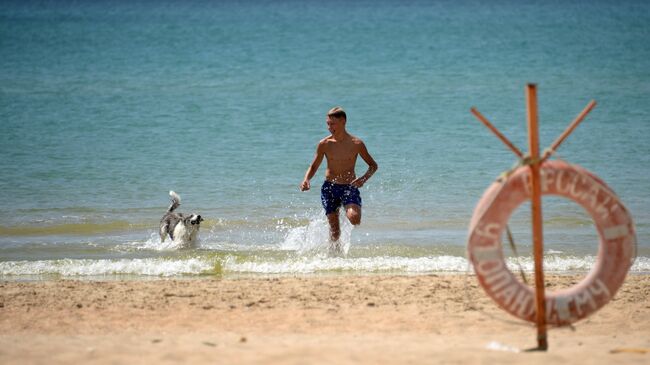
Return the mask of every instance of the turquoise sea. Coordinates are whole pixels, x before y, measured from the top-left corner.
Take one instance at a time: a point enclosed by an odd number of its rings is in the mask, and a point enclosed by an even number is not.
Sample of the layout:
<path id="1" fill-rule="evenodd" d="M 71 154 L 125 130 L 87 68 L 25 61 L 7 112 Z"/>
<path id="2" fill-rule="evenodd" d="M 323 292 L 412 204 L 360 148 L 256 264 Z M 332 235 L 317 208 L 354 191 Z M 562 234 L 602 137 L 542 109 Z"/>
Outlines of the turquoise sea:
<path id="1" fill-rule="evenodd" d="M 65 0 L 59 1 L 3 1 L 0 7 L 0 227 L 0 281 L 57 278 L 147 278 L 210 275 L 269 275 L 466 272 L 465 250 L 467 231 L 474 206 L 492 181 L 515 162 L 515 157 L 468 112 L 474 105 L 522 150 L 527 150 L 525 84 L 538 84 L 541 145 L 546 148 L 593 98 L 599 104 L 559 149 L 559 157 L 593 171 L 610 185 L 631 212 L 637 226 L 638 252 L 632 273 L 650 273 L 650 1 L 470 1 L 278 1 Z M 348 112 L 348 131 L 362 138 L 381 168 L 362 190 L 364 220 L 359 228 L 344 224 L 343 240 L 348 254 L 342 257 L 326 256 L 327 227 L 318 196 L 324 165 L 314 179 L 312 191 L 300 192 L 298 187 L 320 139 L 327 135 L 325 112 L 338 104 Z M 599 238 L 589 216 L 572 202 L 557 198 L 544 198 L 546 270 L 560 273 L 586 272 L 593 266 Z M 199 212 L 205 219 L 198 248 L 181 249 L 157 237 L 158 222 L 169 203 L 169 189 L 183 197 L 180 212 Z M 524 268 L 532 271 L 528 206 L 522 206 L 510 221 Z M 360 160 L 357 173 L 362 175 L 366 167 Z"/>

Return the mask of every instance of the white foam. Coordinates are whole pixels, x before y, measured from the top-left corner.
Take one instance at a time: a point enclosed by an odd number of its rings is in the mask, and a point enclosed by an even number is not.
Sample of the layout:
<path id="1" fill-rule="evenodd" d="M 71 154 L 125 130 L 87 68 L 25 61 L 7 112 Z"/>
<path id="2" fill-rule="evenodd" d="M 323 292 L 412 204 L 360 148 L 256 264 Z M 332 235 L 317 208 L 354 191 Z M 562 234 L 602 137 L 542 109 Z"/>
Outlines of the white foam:
<path id="1" fill-rule="evenodd" d="M 129 275 L 158 276 L 166 277 L 187 274 L 199 274 L 213 269 L 214 265 L 206 260 L 194 258 L 186 259 L 169 260 L 152 258 L 142 259 L 100 260 L 82 259 L 43 260 L 37 261 L 18 261 L 0 262 L 0 276 L 48 275 L 75 276 L 100 276 L 124 274 Z"/>
<path id="2" fill-rule="evenodd" d="M 588 256 L 580 257 L 572 256 L 564 257 L 553 255 L 546 255 L 543 263 L 545 271 L 554 272 L 574 272 L 589 271 L 595 266 L 597 258 L 596 256 Z M 635 261 L 630 270 L 633 272 L 650 272 L 650 258 L 646 257 L 638 257 Z M 534 272 L 534 260 L 530 257 L 525 257 L 518 259 L 525 272 Z M 518 270 L 518 266 L 516 264 L 516 260 L 512 258 L 508 260 L 508 267 L 512 270 Z"/>
<path id="3" fill-rule="evenodd" d="M 305 274 L 323 272 L 355 272 L 359 273 L 396 272 L 411 274 L 422 273 L 449 272 L 466 272 L 469 264 L 465 258 L 456 256 L 406 257 L 397 257 L 391 256 L 356 258 L 329 257 L 320 253 L 312 256 L 301 256 L 288 259 L 284 261 L 263 261 L 226 259 L 223 265 L 224 273 L 286 274 Z M 544 263 L 545 271 L 557 273 L 580 272 L 588 272 L 594 267 L 595 257 L 580 258 L 576 257 L 563 258 L 552 256 L 545 259 Z M 637 259 L 629 271 L 633 273 L 650 273 L 650 258 L 643 257 Z M 532 258 L 520 258 L 521 265 L 526 272 L 534 272 L 534 264 Z M 507 264 L 512 273 L 519 269 L 514 259 L 508 259 Z"/>
<path id="4" fill-rule="evenodd" d="M 283 261 L 277 261 L 237 260 L 233 257 L 228 256 L 224 262 L 224 272 L 256 273 L 265 274 L 300 273 L 312 273 L 332 271 L 362 272 L 392 272 L 415 273 L 450 272 L 466 272 L 469 268 L 467 260 L 463 257 L 444 255 L 438 256 L 416 257 L 383 256 L 375 257 L 330 257 L 325 253 L 320 252 L 313 255 L 296 256 Z M 593 268 L 597 257 L 590 256 L 581 258 L 577 257 L 564 257 L 552 256 L 545 258 L 544 265 L 545 271 L 558 273 L 569 272 L 587 272 Z M 642 257 L 636 260 L 629 272 L 650 272 L 650 258 Z M 519 260 L 525 272 L 534 272 L 534 262 L 532 258 L 522 258 Z M 519 269 L 515 260 L 511 258 L 507 260 L 507 267 L 514 273 Z"/>
<path id="5" fill-rule="evenodd" d="M 12 261 L 0 262 L 0 277 L 44 275 L 60 275 L 66 277 L 121 275 L 156 276 L 165 277 L 211 273 L 234 274 L 238 273 L 257 274 L 307 274 L 329 272 L 355 273 L 397 273 L 412 274 L 446 272 L 465 273 L 469 268 L 466 258 L 455 256 L 403 257 L 391 256 L 346 258 L 342 257 L 329 257 L 322 252 L 315 255 L 299 256 L 290 256 L 282 260 L 270 257 L 229 255 L 219 258 L 209 256 L 172 259 L 156 258 L 106 259 L 102 260 L 88 259 L 72 259 L 25 261 Z M 547 257 L 544 263 L 545 271 L 557 273 L 587 272 L 593 268 L 595 257 L 573 258 Z M 650 273 L 650 257 L 639 257 L 630 269 L 631 273 Z M 534 271 L 531 258 L 521 258 L 522 266 L 526 272 Z M 518 268 L 513 260 L 508 260 L 508 267 L 515 273 Z"/>
<path id="6" fill-rule="evenodd" d="M 234 260 L 226 260 L 224 267 L 225 272 L 272 274 L 284 274 L 295 273 L 302 274 L 333 271 L 364 272 L 394 272 L 415 273 L 438 272 L 444 271 L 459 272 L 465 271 L 467 267 L 467 262 L 464 258 L 451 256 L 422 257 L 418 258 L 394 257 L 343 258 L 339 257 L 328 257 L 324 255 L 307 257 L 298 257 L 290 260 L 279 262 L 256 262 L 252 261 L 238 262 Z"/>

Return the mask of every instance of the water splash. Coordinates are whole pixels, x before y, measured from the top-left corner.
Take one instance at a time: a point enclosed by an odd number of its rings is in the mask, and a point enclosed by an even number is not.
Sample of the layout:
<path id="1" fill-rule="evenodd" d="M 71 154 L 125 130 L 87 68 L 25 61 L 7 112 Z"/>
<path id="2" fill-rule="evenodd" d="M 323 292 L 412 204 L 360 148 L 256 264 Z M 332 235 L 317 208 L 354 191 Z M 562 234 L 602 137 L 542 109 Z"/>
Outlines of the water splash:
<path id="1" fill-rule="evenodd" d="M 306 226 L 301 226 L 288 229 L 283 241 L 280 244 L 280 249 L 294 251 L 301 255 L 310 254 L 320 254 L 329 252 L 331 243 L 329 236 L 329 225 L 325 216 L 319 215 L 310 217 L 309 222 Z M 339 240 L 342 255 L 346 257 L 350 249 L 353 226 L 343 214 L 339 218 L 341 232 Z"/>
<path id="2" fill-rule="evenodd" d="M 181 242 L 175 240 L 171 240 L 169 237 L 163 242 L 160 238 L 159 234 L 155 232 L 151 232 L 147 240 L 141 241 L 131 241 L 117 246 L 116 250 L 121 251 L 146 250 L 159 251 L 175 251 L 184 249 L 201 248 L 201 242 L 200 237 L 192 247 L 188 247 Z"/>

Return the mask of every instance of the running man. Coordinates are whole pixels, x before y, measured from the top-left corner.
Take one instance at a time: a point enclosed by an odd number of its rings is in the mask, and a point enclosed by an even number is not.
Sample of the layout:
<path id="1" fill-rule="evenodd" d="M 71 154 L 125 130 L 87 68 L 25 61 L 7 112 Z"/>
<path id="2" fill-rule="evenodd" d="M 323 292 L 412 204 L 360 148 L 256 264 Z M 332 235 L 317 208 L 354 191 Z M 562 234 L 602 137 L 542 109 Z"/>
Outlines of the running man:
<path id="1" fill-rule="evenodd" d="M 340 206 L 345 206 L 346 216 L 352 225 L 359 225 L 361 221 L 361 198 L 358 188 L 362 187 L 377 170 L 378 166 L 368 151 L 362 140 L 346 132 L 346 113 L 341 107 L 335 107 L 328 111 L 326 121 L 328 130 L 332 134 L 319 141 L 314 158 L 308 169 L 300 186 L 301 191 L 306 191 L 310 189 L 310 181 L 317 171 L 324 157 L 327 157 L 327 168 L 325 172 L 325 180 L 321 189 L 321 199 L 330 228 L 331 251 L 340 252 L 341 247 L 338 241 L 340 236 L 339 213 Z M 368 164 L 368 171 L 362 176 L 357 178 L 355 172 L 355 166 L 358 155 Z"/>

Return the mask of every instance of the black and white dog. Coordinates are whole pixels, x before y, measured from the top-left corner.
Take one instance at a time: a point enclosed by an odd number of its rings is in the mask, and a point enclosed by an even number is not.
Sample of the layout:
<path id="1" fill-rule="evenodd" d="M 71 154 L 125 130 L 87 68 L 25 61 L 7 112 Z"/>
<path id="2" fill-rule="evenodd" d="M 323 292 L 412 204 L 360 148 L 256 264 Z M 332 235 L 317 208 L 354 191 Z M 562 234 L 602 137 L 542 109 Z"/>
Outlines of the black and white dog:
<path id="1" fill-rule="evenodd" d="M 180 196 L 173 191 L 170 191 L 171 203 L 166 213 L 162 218 L 160 222 L 160 238 L 163 243 L 168 235 L 176 243 L 182 247 L 188 247 L 195 246 L 197 242 L 197 238 L 201 222 L 204 220 L 201 215 L 193 214 L 187 216 L 173 211 L 180 206 L 181 200 Z"/>

